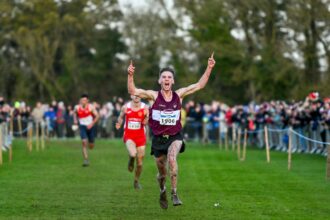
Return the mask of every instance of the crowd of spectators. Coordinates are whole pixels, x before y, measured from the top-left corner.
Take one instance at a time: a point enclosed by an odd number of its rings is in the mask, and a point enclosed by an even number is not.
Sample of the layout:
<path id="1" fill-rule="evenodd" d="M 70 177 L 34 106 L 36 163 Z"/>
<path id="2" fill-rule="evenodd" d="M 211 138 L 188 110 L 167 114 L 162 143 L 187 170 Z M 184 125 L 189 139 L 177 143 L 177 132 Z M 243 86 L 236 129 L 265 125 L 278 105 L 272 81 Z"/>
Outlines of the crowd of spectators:
<path id="1" fill-rule="evenodd" d="M 252 146 L 257 146 L 261 148 L 265 146 L 264 135 L 263 130 L 266 125 L 269 130 L 269 142 L 272 149 L 287 151 L 288 143 L 288 128 L 291 127 L 295 133 L 292 137 L 293 152 L 302 152 L 317 153 L 326 155 L 326 146 L 325 142 L 330 142 L 330 98 L 321 99 L 317 93 L 311 93 L 302 101 L 293 101 L 289 102 L 281 101 L 271 101 L 258 104 L 252 102 L 247 105 L 243 105 L 229 106 L 216 100 L 209 104 L 203 103 L 197 103 L 191 100 L 183 105 L 181 122 L 184 128 L 184 133 L 185 137 L 188 141 L 213 142 L 224 142 L 226 138 L 229 143 L 236 138 L 239 130 L 244 133 L 245 129 L 248 133 L 248 143 Z M 39 124 L 45 127 L 47 137 L 52 138 L 71 138 L 79 136 L 72 128 L 73 122 L 74 106 L 54 101 L 49 104 L 45 103 L 37 102 L 33 108 L 21 101 L 17 101 L 11 104 L 6 103 L 2 97 L 0 97 L 0 122 L 9 122 L 11 116 L 13 119 L 13 126 L 14 136 L 21 137 L 26 135 L 26 129 L 30 123 Z M 100 119 L 97 126 L 97 136 L 101 138 L 121 138 L 123 130 L 115 130 L 115 123 L 120 112 L 121 106 L 126 103 L 122 97 L 114 97 L 111 101 L 101 104 L 94 102 L 92 103 L 100 113 Z M 308 138 L 319 141 L 319 143 L 308 140 Z"/>
<path id="2" fill-rule="evenodd" d="M 3 97 L 0 97 L 0 123 L 5 122 L 9 122 L 12 116 L 13 122 L 13 133 L 15 137 L 26 136 L 26 129 L 29 123 L 38 124 L 45 127 L 45 132 L 49 138 L 69 138 L 76 137 L 77 133 L 71 129 L 74 122 L 74 105 L 70 104 L 66 105 L 61 101 L 52 101 L 50 104 L 46 103 L 37 102 L 33 108 L 24 102 L 17 101 L 10 105 L 9 103 L 5 103 Z M 114 97 L 112 101 L 107 102 L 102 105 L 96 102 L 92 103 L 99 112 L 100 116 L 97 126 L 97 133 L 98 137 L 107 138 L 119 138 L 122 134 L 122 130 L 117 131 L 114 126 L 116 120 L 119 115 L 121 108 L 124 103 L 123 99 L 119 97 Z"/>
<path id="3" fill-rule="evenodd" d="M 261 147 L 265 147 L 264 132 L 264 127 L 267 126 L 268 130 L 269 141 L 271 149 L 286 151 L 288 147 L 289 136 L 289 132 L 288 128 L 292 128 L 292 152 L 302 152 L 317 153 L 327 155 L 326 142 L 330 143 L 330 98 L 321 99 L 317 93 L 311 93 L 302 101 L 293 101 L 289 102 L 281 101 L 272 101 L 259 104 L 251 103 L 247 105 L 238 105 L 230 107 L 222 103 L 215 101 L 210 104 L 202 104 L 191 101 L 185 104 L 185 133 L 186 139 L 200 140 L 204 142 L 211 142 L 224 141 L 226 137 L 230 141 L 236 138 L 239 130 L 242 135 L 246 129 L 248 135 L 248 141 L 250 145 Z"/>

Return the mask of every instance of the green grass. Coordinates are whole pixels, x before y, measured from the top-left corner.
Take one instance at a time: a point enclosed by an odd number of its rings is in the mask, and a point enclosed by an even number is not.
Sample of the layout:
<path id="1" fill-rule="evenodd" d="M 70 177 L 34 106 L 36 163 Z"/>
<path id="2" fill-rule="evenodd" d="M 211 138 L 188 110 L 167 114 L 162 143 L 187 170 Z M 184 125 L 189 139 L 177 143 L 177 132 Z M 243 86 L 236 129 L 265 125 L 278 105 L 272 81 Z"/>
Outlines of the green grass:
<path id="1" fill-rule="evenodd" d="M 150 147 L 148 145 L 141 181 L 143 188 L 140 192 L 133 189 L 133 174 L 127 171 L 127 152 L 120 140 L 99 140 L 96 147 L 90 154 L 91 167 L 85 168 L 81 167 L 82 161 L 80 141 L 53 141 L 49 143 L 44 151 L 28 153 L 22 140 L 16 140 L 14 144 L 13 161 L 10 165 L 7 160 L 8 155 L 4 153 L 4 164 L 0 169 L 0 219 L 190 219 L 330 219 L 330 181 L 326 181 L 325 176 L 326 159 L 320 156 L 312 155 L 293 155 L 292 171 L 287 171 L 287 154 L 278 152 L 271 152 L 271 163 L 267 165 L 264 151 L 248 149 L 246 162 L 239 162 L 235 152 L 220 150 L 214 145 L 201 145 L 189 143 L 185 153 L 181 154 L 178 159 L 179 165 L 179 179 L 178 192 L 184 205 L 179 207 L 170 206 L 168 210 L 161 210 L 158 204 L 158 197 L 159 191 L 156 181 L 156 168 L 153 158 L 149 155 Z M 219 203 L 220 207 L 215 207 L 214 203 Z M 169 181 L 166 182 L 169 190 Z"/>

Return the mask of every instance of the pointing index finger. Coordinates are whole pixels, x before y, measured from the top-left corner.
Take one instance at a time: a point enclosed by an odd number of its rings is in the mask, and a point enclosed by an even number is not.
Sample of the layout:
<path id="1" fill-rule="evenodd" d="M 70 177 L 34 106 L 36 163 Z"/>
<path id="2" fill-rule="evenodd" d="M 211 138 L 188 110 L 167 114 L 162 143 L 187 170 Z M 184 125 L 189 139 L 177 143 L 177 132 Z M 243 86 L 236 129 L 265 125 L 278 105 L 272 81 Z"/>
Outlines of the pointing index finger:
<path id="1" fill-rule="evenodd" d="M 212 60 L 214 55 L 214 50 L 211 55 Z"/>

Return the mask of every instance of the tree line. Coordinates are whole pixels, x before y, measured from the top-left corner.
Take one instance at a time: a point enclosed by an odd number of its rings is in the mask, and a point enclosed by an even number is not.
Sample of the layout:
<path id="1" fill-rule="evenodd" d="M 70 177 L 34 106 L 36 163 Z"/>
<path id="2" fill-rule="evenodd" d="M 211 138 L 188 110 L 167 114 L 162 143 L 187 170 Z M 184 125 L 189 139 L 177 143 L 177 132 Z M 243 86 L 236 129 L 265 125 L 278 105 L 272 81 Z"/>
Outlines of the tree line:
<path id="1" fill-rule="evenodd" d="M 324 96 L 328 96 L 330 92 L 330 77 L 329 73 L 330 57 L 330 0 L 190 0 L 173 1 L 157 0 L 145 0 L 145 6 L 119 4 L 117 0 L 28 0 L 22 1 L 2 0 L 0 4 L 0 94 L 9 100 L 50 101 L 54 99 L 69 102 L 75 102 L 81 93 L 87 92 L 95 100 L 104 101 L 115 95 L 127 97 L 126 78 L 126 69 L 131 58 L 136 66 L 136 83 L 139 87 L 156 89 L 159 68 L 170 65 L 176 70 L 176 88 L 198 81 L 206 66 L 208 57 L 214 50 L 217 63 L 208 85 L 203 92 L 198 93 L 190 98 L 206 102 L 215 99 L 232 104 L 278 99 L 284 100 L 301 99 L 310 92 L 317 90 Z"/>

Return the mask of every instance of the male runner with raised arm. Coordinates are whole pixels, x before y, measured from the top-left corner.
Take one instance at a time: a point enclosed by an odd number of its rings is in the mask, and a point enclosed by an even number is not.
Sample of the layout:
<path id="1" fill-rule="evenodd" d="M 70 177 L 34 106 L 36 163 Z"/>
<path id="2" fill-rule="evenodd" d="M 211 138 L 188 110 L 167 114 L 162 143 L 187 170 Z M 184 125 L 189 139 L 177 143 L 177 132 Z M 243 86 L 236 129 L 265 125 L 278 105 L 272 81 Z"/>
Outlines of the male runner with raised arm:
<path id="1" fill-rule="evenodd" d="M 167 170 L 166 165 L 169 164 L 169 168 L 171 183 L 171 192 L 173 205 L 177 206 L 182 204 L 177 193 L 177 178 L 178 172 L 177 157 L 178 153 L 184 151 L 184 144 L 181 132 L 182 128 L 180 121 L 181 116 L 180 111 L 183 98 L 205 87 L 215 63 L 212 52 L 212 54 L 208 60 L 208 64 L 204 73 L 198 82 L 177 90 L 173 91 L 172 87 L 174 83 L 174 70 L 170 68 L 164 68 L 160 70 L 158 82 L 161 90 L 157 91 L 140 89 L 135 87 L 134 80 L 135 67 L 133 65 L 132 60 L 128 68 L 128 90 L 129 94 L 153 101 L 149 114 L 149 125 L 153 135 L 151 150 L 151 154 L 155 156 L 155 159 L 158 170 L 158 174 L 157 178 L 160 186 L 160 198 L 159 200 L 161 208 L 166 209 L 168 208 L 168 204 L 165 185 Z"/>

